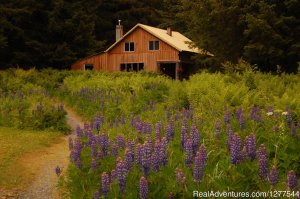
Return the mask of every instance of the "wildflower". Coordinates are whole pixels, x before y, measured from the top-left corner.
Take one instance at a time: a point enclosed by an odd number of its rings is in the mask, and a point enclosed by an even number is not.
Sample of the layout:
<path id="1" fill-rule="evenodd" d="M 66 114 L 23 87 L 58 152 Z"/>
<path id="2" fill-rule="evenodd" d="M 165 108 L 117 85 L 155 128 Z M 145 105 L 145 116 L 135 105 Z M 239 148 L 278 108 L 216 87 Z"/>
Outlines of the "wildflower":
<path id="1" fill-rule="evenodd" d="M 76 133 L 78 137 L 82 137 L 83 136 L 83 132 L 81 128 L 79 127 L 81 126 L 77 126 L 76 129 Z"/>
<path id="2" fill-rule="evenodd" d="M 121 158 L 118 157 L 117 159 L 116 172 L 119 186 L 121 194 L 122 193 L 124 193 L 126 188 L 126 171 L 124 163 L 121 159 Z"/>
<path id="3" fill-rule="evenodd" d="M 183 149 L 186 147 L 184 146 L 188 135 L 187 134 L 187 128 L 184 126 L 182 126 L 181 131 L 181 145 Z"/>
<path id="4" fill-rule="evenodd" d="M 205 151 L 205 149 L 204 145 L 201 145 L 200 147 L 200 151 L 198 151 L 195 157 L 194 171 L 193 175 L 194 179 L 194 182 L 201 182 L 203 178 L 204 172 L 204 168 L 206 164 L 206 151 L 205 154 L 202 152 L 201 153 L 201 148 L 204 148 Z"/>
<path id="5" fill-rule="evenodd" d="M 185 147 L 185 162 L 187 166 L 190 166 L 192 164 L 193 152 L 192 143 L 190 139 L 189 138 L 186 140 Z"/>
<path id="6" fill-rule="evenodd" d="M 297 186 L 297 180 L 296 173 L 292 170 L 288 172 L 287 185 L 290 190 L 292 190 L 296 188 Z"/>
<path id="7" fill-rule="evenodd" d="M 279 181 L 279 175 L 277 169 L 275 165 L 273 165 L 269 175 L 269 181 L 272 186 L 275 186 Z"/>
<path id="8" fill-rule="evenodd" d="M 158 140 L 160 139 L 161 127 L 161 122 L 158 122 L 155 126 L 155 139 Z"/>
<path id="9" fill-rule="evenodd" d="M 133 165 L 134 159 L 133 151 L 127 148 L 125 151 L 125 161 L 124 159 L 125 168 L 127 172 L 131 169 Z"/>
<path id="10" fill-rule="evenodd" d="M 220 134 L 220 121 L 221 120 L 217 119 L 216 124 L 216 135 L 219 140 Z"/>
<path id="11" fill-rule="evenodd" d="M 140 197 L 140 199 L 147 199 L 148 197 L 148 183 L 145 177 L 143 175 L 140 179 L 139 187 L 140 187 L 139 193 Z"/>
<path id="12" fill-rule="evenodd" d="M 142 146 L 139 142 L 136 147 L 136 164 L 137 166 L 141 166 L 142 162 L 141 164 L 142 154 Z"/>
<path id="13" fill-rule="evenodd" d="M 55 170 L 57 176 L 59 176 L 61 173 L 61 169 L 58 165 Z"/>
<path id="14" fill-rule="evenodd" d="M 98 165 L 97 161 L 94 159 L 92 159 L 91 166 L 92 169 L 95 170 L 97 169 Z"/>
<path id="15" fill-rule="evenodd" d="M 226 124 L 230 124 L 230 114 L 231 116 L 230 110 L 226 108 L 226 110 L 224 114 L 224 123 Z"/>
<path id="16" fill-rule="evenodd" d="M 101 177 L 102 193 L 104 197 L 106 197 L 109 191 L 110 184 L 109 175 L 105 172 L 103 172 L 101 176 Z"/>
<path id="17" fill-rule="evenodd" d="M 95 191 L 93 197 L 93 199 L 99 199 L 100 198 L 100 194 L 99 191 Z"/>
<path id="18" fill-rule="evenodd" d="M 82 168 L 82 164 L 80 158 L 78 158 L 75 162 L 76 167 L 80 169 Z"/>
<path id="19" fill-rule="evenodd" d="M 108 137 L 106 133 L 102 133 L 99 138 L 99 143 L 102 150 L 104 156 L 108 155 L 107 154 L 108 142 Z"/>
<path id="20" fill-rule="evenodd" d="M 148 175 L 151 163 L 151 153 L 152 149 L 149 147 L 151 147 L 149 143 L 146 140 L 142 147 L 142 156 L 141 161 L 143 169 L 145 175 Z"/>
<path id="21" fill-rule="evenodd" d="M 246 151 L 248 156 L 251 160 L 252 162 L 255 159 L 256 155 L 256 138 L 255 134 L 251 133 L 253 134 L 251 134 L 248 136 L 246 136 L 245 141 Z"/>
<path id="22" fill-rule="evenodd" d="M 268 161 L 266 156 L 264 155 L 260 155 L 259 158 L 259 175 L 262 180 L 265 181 L 267 177 L 268 173 Z"/>
<path id="23" fill-rule="evenodd" d="M 111 153 L 115 158 L 118 154 L 118 145 L 114 143 L 115 144 L 112 144 L 111 149 Z"/>
<path id="24" fill-rule="evenodd" d="M 168 145 L 167 141 L 165 137 L 163 137 L 161 141 L 159 155 L 159 159 L 160 165 L 166 165 L 168 161 Z"/>
<path id="25" fill-rule="evenodd" d="M 176 174 L 177 183 L 180 184 L 186 184 L 186 179 L 182 170 L 183 169 L 176 168 L 175 172 Z"/>
<path id="26" fill-rule="evenodd" d="M 241 141 L 240 137 L 236 132 L 232 137 L 230 145 L 230 156 L 231 162 L 232 164 L 236 164 L 238 163 L 239 155 L 240 157 L 241 145 Z"/>
<path id="27" fill-rule="evenodd" d="M 117 143 L 119 148 L 125 148 L 126 147 L 126 143 L 124 137 L 120 135 L 117 135 L 116 137 Z"/>
<path id="28" fill-rule="evenodd" d="M 267 156 L 265 157 L 268 158 L 268 157 L 266 148 L 264 144 L 261 144 L 257 152 L 257 155 L 259 159 L 261 155 Z"/>

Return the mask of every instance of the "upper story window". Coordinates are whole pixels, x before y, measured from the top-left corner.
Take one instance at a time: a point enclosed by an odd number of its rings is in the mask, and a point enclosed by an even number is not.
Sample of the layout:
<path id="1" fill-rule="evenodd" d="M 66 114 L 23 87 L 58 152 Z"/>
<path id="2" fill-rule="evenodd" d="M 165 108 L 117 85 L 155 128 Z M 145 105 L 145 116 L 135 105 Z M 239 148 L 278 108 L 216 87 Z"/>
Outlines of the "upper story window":
<path id="1" fill-rule="evenodd" d="M 157 40 L 153 41 L 149 41 L 149 50 L 159 50 L 159 41 Z"/>
<path id="2" fill-rule="evenodd" d="M 125 51 L 130 52 L 131 51 L 135 51 L 135 47 L 134 42 L 125 42 Z"/>

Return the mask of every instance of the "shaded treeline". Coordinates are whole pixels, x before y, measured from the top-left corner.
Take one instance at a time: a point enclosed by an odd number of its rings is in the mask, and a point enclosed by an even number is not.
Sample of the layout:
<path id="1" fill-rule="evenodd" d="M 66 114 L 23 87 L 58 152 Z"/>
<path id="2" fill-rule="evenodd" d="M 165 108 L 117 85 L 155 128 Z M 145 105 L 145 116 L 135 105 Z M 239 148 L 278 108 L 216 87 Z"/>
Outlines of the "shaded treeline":
<path id="1" fill-rule="evenodd" d="M 216 56 L 205 60 L 196 58 L 200 66 L 204 62 L 209 64 L 213 70 L 223 62 L 228 61 L 235 63 L 241 58 L 252 64 L 257 64 L 262 71 L 275 71 L 279 68 L 283 71 L 296 72 L 300 58 L 300 2 L 296 0 L 285 0 L 281 1 L 275 0 L 264 1 L 260 0 L 245 1 L 235 0 L 166 0 L 162 1 L 156 0 L 84 0 L 71 1 L 67 0 L 13 0 L 1 0 L 0 5 L 0 68 L 5 68 L 11 66 L 29 67 L 34 66 L 38 68 L 46 67 L 63 68 L 68 68 L 73 61 L 91 54 L 102 51 L 114 41 L 114 30 L 119 18 L 124 26 L 125 32 L 131 28 L 137 23 L 142 23 L 164 28 L 168 26 L 187 35 L 200 47 L 206 49 Z"/>

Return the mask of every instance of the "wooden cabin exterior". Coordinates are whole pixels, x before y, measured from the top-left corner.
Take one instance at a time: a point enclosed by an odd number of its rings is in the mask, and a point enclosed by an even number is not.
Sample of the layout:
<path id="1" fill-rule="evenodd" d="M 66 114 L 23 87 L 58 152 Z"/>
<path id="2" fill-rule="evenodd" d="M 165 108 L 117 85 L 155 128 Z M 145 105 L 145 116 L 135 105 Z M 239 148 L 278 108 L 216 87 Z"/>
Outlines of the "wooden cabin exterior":
<path id="1" fill-rule="evenodd" d="M 124 35 L 122 34 L 123 30 L 121 25 L 117 25 L 116 32 L 116 42 L 105 51 L 101 53 L 93 55 L 77 61 L 72 66 L 72 70 L 83 70 L 92 69 L 102 71 L 136 71 L 143 70 L 148 71 L 161 72 L 179 80 L 181 71 L 184 71 L 184 63 L 181 59 L 181 54 L 186 54 L 205 53 L 197 48 L 193 48 L 190 46 L 191 40 L 190 40 L 178 32 L 173 32 L 171 29 L 165 30 L 152 27 L 141 24 L 138 24 Z"/>

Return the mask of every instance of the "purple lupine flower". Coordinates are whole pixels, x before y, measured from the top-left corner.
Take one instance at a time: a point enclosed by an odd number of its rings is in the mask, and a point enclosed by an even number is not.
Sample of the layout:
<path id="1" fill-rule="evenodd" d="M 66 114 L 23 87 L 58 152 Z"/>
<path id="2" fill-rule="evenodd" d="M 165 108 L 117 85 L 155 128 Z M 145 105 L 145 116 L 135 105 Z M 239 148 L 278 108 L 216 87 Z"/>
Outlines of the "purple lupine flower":
<path id="1" fill-rule="evenodd" d="M 232 164 L 237 164 L 238 162 L 239 156 L 240 158 L 241 145 L 241 141 L 240 137 L 236 132 L 232 137 L 230 145 L 230 159 Z"/>
<path id="2" fill-rule="evenodd" d="M 124 163 L 120 157 L 118 157 L 117 160 L 116 170 L 118 182 L 121 194 L 122 193 L 124 193 L 126 188 L 126 171 Z"/>
<path id="3" fill-rule="evenodd" d="M 256 155 L 256 138 L 255 134 L 251 133 L 253 134 L 250 134 L 248 137 L 247 135 L 245 139 L 244 143 L 245 141 L 246 151 L 248 156 L 251 160 L 252 162 L 255 159 Z"/>
<path id="4" fill-rule="evenodd" d="M 115 144 L 112 144 L 111 149 L 111 153 L 115 158 L 118 154 L 118 145 L 114 143 Z"/>
<path id="5" fill-rule="evenodd" d="M 142 146 L 139 142 L 136 147 L 136 164 L 137 166 L 141 166 L 142 164 L 141 159 L 142 161 Z"/>
<path id="6" fill-rule="evenodd" d="M 80 169 L 82 168 L 82 164 L 80 158 L 77 158 L 75 162 L 75 166 Z"/>
<path id="7" fill-rule="evenodd" d="M 135 147 L 135 142 L 132 140 L 128 140 L 128 145 L 127 143 L 128 148 L 132 151 L 134 151 Z"/>
<path id="8" fill-rule="evenodd" d="M 250 117 L 253 121 L 260 122 L 261 120 L 259 113 L 260 115 L 260 108 L 258 107 L 253 106 L 251 110 Z"/>
<path id="9" fill-rule="evenodd" d="M 277 169 L 275 165 L 273 165 L 269 175 L 269 181 L 272 186 L 275 186 L 279 181 L 279 175 Z"/>
<path id="10" fill-rule="evenodd" d="M 124 137 L 120 135 L 117 135 L 116 138 L 117 143 L 119 148 L 125 148 L 126 147 L 126 143 Z"/>
<path id="11" fill-rule="evenodd" d="M 166 117 L 169 121 L 170 117 L 170 108 L 168 106 L 166 109 Z"/>
<path id="12" fill-rule="evenodd" d="M 140 178 L 139 189 L 140 187 L 139 191 L 140 199 L 148 199 L 148 183 L 145 177 L 143 176 Z"/>
<path id="13" fill-rule="evenodd" d="M 161 132 L 161 127 L 162 129 L 161 125 L 162 127 L 161 122 L 158 122 L 155 126 L 155 139 L 158 140 L 159 140 L 161 135 L 160 136 Z"/>
<path id="14" fill-rule="evenodd" d="M 264 155 L 260 155 L 259 158 L 259 175 L 262 180 L 265 181 L 268 175 L 268 161 L 266 156 Z"/>
<path id="15" fill-rule="evenodd" d="M 186 139 L 185 146 L 185 162 L 188 167 L 192 164 L 193 152 L 192 143 L 190 139 L 188 139 L 190 138 Z"/>
<path id="16" fill-rule="evenodd" d="M 160 165 L 166 165 L 168 161 L 168 145 L 167 141 L 165 137 L 163 137 L 161 141 L 160 148 L 159 159 Z"/>
<path id="17" fill-rule="evenodd" d="M 100 194 L 99 191 L 95 191 L 93 195 L 93 199 L 99 199 L 100 198 Z"/>
<path id="18" fill-rule="evenodd" d="M 76 128 L 76 132 L 77 136 L 81 138 L 82 136 L 83 138 L 83 132 L 81 128 L 79 127 L 81 126 L 77 126 Z"/>
<path id="19" fill-rule="evenodd" d="M 152 167 L 153 171 L 158 172 L 159 170 L 159 165 L 160 167 L 159 162 L 159 158 L 157 154 L 156 153 L 152 153 L 151 158 L 151 169 Z"/>
<path id="20" fill-rule="evenodd" d="M 208 158 L 207 157 L 206 149 L 204 145 L 205 144 L 201 144 L 201 146 L 199 148 L 199 152 L 201 157 L 204 162 L 205 166 Z"/>
<path id="21" fill-rule="evenodd" d="M 286 108 L 286 114 L 287 112 L 286 117 L 286 118 L 288 126 L 289 127 L 291 127 L 292 121 L 292 114 L 289 108 Z"/>
<path id="22" fill-rule="evenodd" d="M 201 182 L 203 178 L 204 172 L 205 162 L 204 157 L 200 154 L 200 150 L 199 153 L 198 151 L 195 157 L 194 172 L 193 171 L 194 182 Z"/>
<path id="23" fill-rule="evenodd" d="M 73 149 L 74 145 L 73 146 L 73 141 L 72 137 L 70 137 L 68 138 L 69 150 L 71 151 Z"/>
<path id="24" fill-rule="evenodd" d="M 124 163 L 126 171 L 129 172 L 133 165 L 134 161 L 134 155 L 132 150 L 128 148 L 125 150 L 125 156 Z"/>
<path id="25" fill-rule="evenodd" d="M 93 126 L 95 130 L 99 133 L 102 123 L 102 120 L 99 114 L 100 113 L 97 113 L 94 119 L 94 121 Z"/>
<path id="26" fill-rule="evenodd" d="M 176 168 L 175 172 L 176 174 L 177 183 L 180 184 L 186 184 L 186 179 L 184 174 L 182 170 L 183 169 Z"/>
<path id="27" fill-rule="evenodd" d="M 90 125 L 86 122 L 84 122 L 84 126 L 83 131 L 85 133 L 90 129 Z"/>
<path id="28" fill-rule="evenodd" d="M 61 169 L 58 165 L 55 169 L 56 174 L 58 177 L 61 173 Z"/>
<path id="29" fill-rule="evenodd" d="M 111 176 L 110 181 L 112 181 L 117 178 L 117 174 L 115 169 L 114 169 L 111 171 L 110 178 Z"/>
<path id="30" fill-rule="evenodd" d="M 92 170 L 96 170 L 98 166 L 98 164 L 96 160 L 94 159 L 92 159 L 91 164 L 91 166 Z"/>
<path id="31" fill-rule="evenodd" d="M 261 144 L 257 152 L 258 159 L 261 155 L 267 156 L 265 157 L 268 158 L 267 150 L 264 144 Z"/>
<path id="32" fill-rule="evenodd" d="M 106 156 L 107 154 L 108 142 L 108 138 L 107 134 L 103 132 L 99 137 L 99 144 L 102 150 L 103 155 Z"/>
<path id="33" fill-rule="evenodd" d="M 123 114 L 122 116 L 121 114 L 120 119 L 121 124 L 125 124 L 125 119 Z"/>
<path id="34" fill-rule="evenodd" d="M 230 116 L 231 114 L 229 108 L 228 110 L 226 106 L 225 108 L 224 119 L 224 123 L 226 124 L 230 124 Z"/>
<path id="35" fill-rule="evenodd" d="M 184 116 L 182 120 L 182 126 L 186 128 L 187 130 L 188 128 L 188 121 L 187 117 Z"/>
<path id="36" fill-rule="evenodd" d="M 172 139 L 172 135 L 170 134 L 172 134 L 171 129 L 170 123 L 169 125 L 168 123 L 165 127 L 165 132 L 166 138 L 168 142 Z"/>
<path id="37" fill-rule="evenodd" d="M 106 197 L 109 191 L 110 186 L 110 182 L 109 175 L 105 172 L 103 172 L 101 176 L 101 177 L 102 193 L 104 197 Z"/>
<path id="38" fill-rule="evenodd" d="M 161 160 L 160 156 L 161 146 L 162 148 L 161 143 L 159 140 L 156 140 L 154 146 L 154 152 L 151 157 L 151 163 L 153 170 L 157 172 L 158 170 L 159 172 L 160 162 L 160 158 Z"/>
<path id="39" fill-rule="evenodd" d="M 185 146 L 184 146 L 186 142 L 187 136 L 188 136 L 187 133 L 187 128 L 183 125 L 181 129 L 181 145 L 184 150 Z"/>
<path id="40" fill-rule="evenodd" d="M 220 125 L 220 121 L 218 118 L 216 121 L 216 135 L 219 140 L 220 136 L 220 127 L 221 129 Z"/>
<path id="41" fill-rule="evenodd" d="M 247 157 L 247 154 L 246 149 L 244 146 L 243 148 L 240 152 L 239 157 L 237 161 L 237 164 L 239 164 L 243 162 Z"/>
<path id="42" fill-rule="evenodd" d="M 193 154 L 197 154 L 196 153 L 200 144 L 200 136 L 197 128 L 194 124 L 191 128 L 190 133 L 191 141 L 192 139 Z"/>
<path id="43" fill-rule="evenodd" d="M 149 147 L 151 147 L 147 140 L 146 140 L 142 147 L 142 156 L 141 161 L 143 169 L 145 175 L 148 175 L 149 173 L 151 162 L 151 155 L 152 149 Z"/>
<path id="44" fill-rule="evenodd" d="M 152 146 L 152 139 L 150 135 L 147 135 L 146 138 L 145 142 L 146 141 L 148 142 L 146 143 L 150 146 L 148 146 L 151 151 L 152 151 L 153 146 L 152 148 L 153 144 Z"/>
<path id="45" fill-rule="evenodd" d="M 297 129 L 295 124 L 293 122 L 290 127 L 291 131 L 291 135 L 294 137 L 296 137 L 296 133 Z"/>
<path id="46" fill-rule="evenodd" d="M 289 189 L 290 190 L 294 190 L 297 186 L 298 185 L 297 180 L 296 173 L 292 170 L 288 172 L 287 182 L 287 186 Z"/>
<path id="47" fill-rule="evenodd" d="M 91 153 L 93 158 L 97 158 L 98 156 L 98 150 L 97 145 L 95 141 L 93 141 L 91 145 Z"/>
<path id="48" fill-rule="evenodd" d="M 227 133 L 227 137 L 226 144 L 229 149 L 230 147 L 230 145 L 232 137 L 233 132 L 231 128 L 231 126 L 229 123 L 226 128 Z"/>

